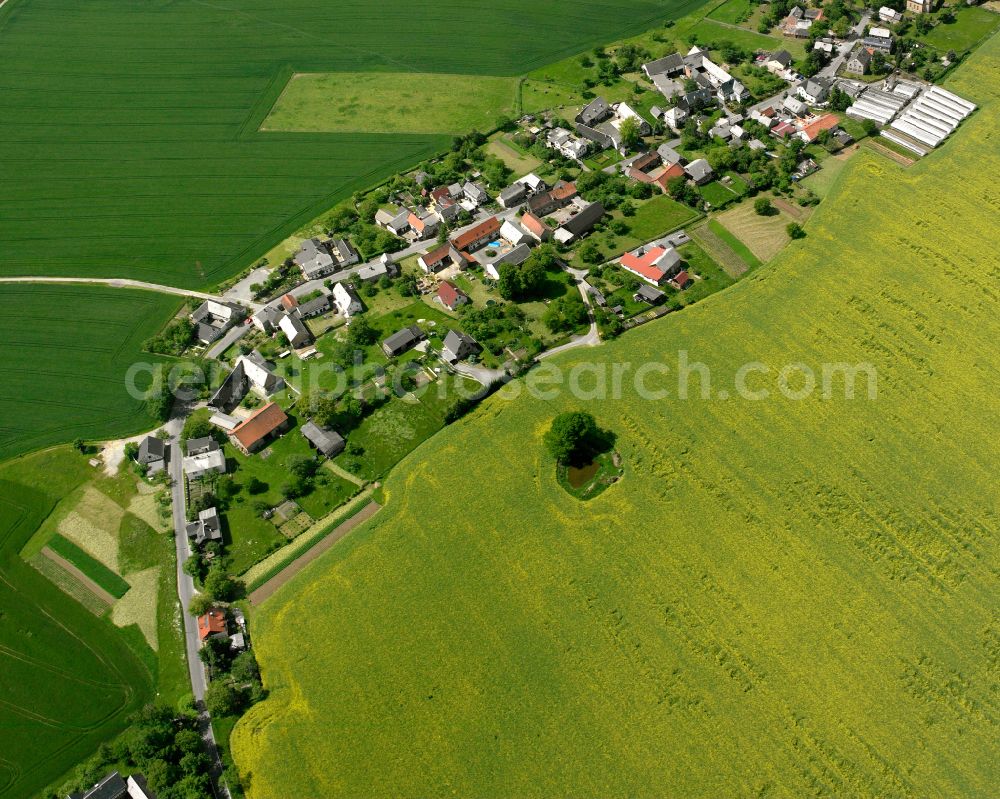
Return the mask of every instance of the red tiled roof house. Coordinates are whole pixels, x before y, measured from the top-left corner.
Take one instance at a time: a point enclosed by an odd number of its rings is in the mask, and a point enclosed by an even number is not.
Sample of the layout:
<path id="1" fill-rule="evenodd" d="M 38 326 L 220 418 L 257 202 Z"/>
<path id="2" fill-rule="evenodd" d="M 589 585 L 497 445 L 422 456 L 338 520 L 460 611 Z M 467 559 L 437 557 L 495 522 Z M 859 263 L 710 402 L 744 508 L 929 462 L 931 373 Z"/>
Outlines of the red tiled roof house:
<path id="1" fill-rule="evenodd" d="M 674 248 L 653 247 L 637 253 L 626 253 L 621 259 L 620 264 L 622 268 L 634 274 L 652 285 L 660 286 L 681 269 L 681 261 L 680 256 Z"/>
<path id="2" fill-rule="evenodd" d="M 443 281 L 438 287 L 437 298 L 443 306 L 453 311 L 462 305 L 470 301 L 470 298 L 453 284 L 447 281 Z"/>
<path id="3" fill-rule="evenodd" d="M 254 412 L 251 416 L 244 420 L 229 432 L 229 437 L 232 444 L 244 453 L 248 455 L 259 450 L 276 437 L 289 426 L 289 420 L 287 416 L 277 403 L 271 402 Z"/>

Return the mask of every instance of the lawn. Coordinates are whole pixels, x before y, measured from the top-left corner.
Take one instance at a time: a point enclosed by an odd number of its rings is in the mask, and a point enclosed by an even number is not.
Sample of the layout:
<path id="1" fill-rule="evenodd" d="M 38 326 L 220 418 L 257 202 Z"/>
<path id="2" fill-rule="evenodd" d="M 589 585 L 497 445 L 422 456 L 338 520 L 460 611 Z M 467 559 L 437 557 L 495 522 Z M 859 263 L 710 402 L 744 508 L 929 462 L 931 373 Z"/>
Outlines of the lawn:
<path id="1" fill-rule="evenodd" d="M 0 273 L 131 277 L 196 288 L 223 281 L 349 194 L 448 148 L 450 137 L 442 134 L 357 132 L 308 134 L 258 130 L 294 72 L 361 74 L 397 74 L 400 92 L 412 92 L 419 77 L 440 72 L 510 78 L 608 41 L 639 32 L 691 7 L 658 0 L 585 0 L 569 5 L 551 0 L 507 0 L 474 6 L 452 1 L 423 6 L 395 0 L 386 3 L 246 0 L 238 5 L 104 2 L 88 5 L 86 13 L 72 0 L 14 0 L 0 9 L 3 134 L 0 138 L 3 190 L 0 194 Z M 470 112 L 452 106 L 438 129 L 456 130 Z"/>
<path id="2" fill-rule="evenodd" d="M 231 470 L 232 477 L 241 490 L 224 511 L 226 552 L 230 556 L 233 573 L 242 573 L 273 551 L 287 543 L 288 537 L 270 520 L 261 518 L 252 505 L 261 500 L 273 508 L 283 501 L 281 487 L 290 480 L 289 461 L 301 457 L 313 457 L 315 453 L 296 426 L 285 433 L 262 452 L 246 456 L 227 443 L 224 447 L 227 460 L 237 468 Z M 313 490 L 304 496 L 296 498 L 295 502 L 314 519 L 319 519 L 344 502 L 357 491 L 358 486 L 320 467 L 315 477 Z M 254 477 L 265 485 L 266 489 L 252 496 L 244 486 Z M 296 420 L 303 423 L 305 418 Z"/>
<path id="3" fill-rule="evenodd" d="M 728 42 L 752 51 L 762 50 L 771 51 L 778 49 L 788 50 L 795 58 L 803 58 L 805 51 L 803 41 L 786 37 L 779 37 L 762 34 L 741 28 L 730 27 L 716 23 L 707 17 L 691 27 L 689 33 L 697 37 L 699 45 L 712 48 L 724 42 Z"/>
<path id="4" fill-rule="evenodd" d="M 526 79 L 521 86 L 521 100 L 523 113 L 530 114 L 549 109 L 558 109 L 568 107 L 575 109 L 582 104 L 580 89 L 576 85 L 550 82 L 541 80 Z"/>
<path id="5" fill-rule="evenodd" d="M 522 152 L 502 138 L 497 137 L 492 139 L 487 145 L 487 149 L 490 154 L 501 159 L 512 171 L 516 178 L 527 174 L 538 168 L 542 162 L 534 156 Z"/>
<path id="6" fill-rule="evenodd" d="M 735 280 L 719 265 L 694 241 L 682 246 L 678 250 L 689 273 L 697 276 L 687 288 L 676 292 L 670 300 L 674 305 L 687 306 L 699 301 L 716 292 L 733 284 Z"/>
<path id="7" fill-rule="evenodd" d="M 517 78 L 427 73 L 365 72 L 337 72 L 333 73 L 296 73 L 291 79 L 261 127 L 261 131 L 272 131 L 421 134 L 430 133 L 457 134 L 475 130 L 490 130 L 500 116 L 513 114 Z"/>
<path id="8" fill-rule="evenodd" d="M 985 8 L 976 7 L 952 6 L 956 18 L 955 22 L 948 24 L 939 23 L 925 35 L 916 37 L 921 41 L 943 52 L 954 50 L 959 53 L 973 48 L 993 33 L 1000 25 L 1000 14 Z"/>
<path id="9" fill-rule="evenodd" d="M 132 434 L 154 426 L 141 400 L 133 399 L 126 389 L 126 373 L 135 361 L 157 364 L 164 359 L 141 353 L 142 344 L 177 310 L 179 298 L 142 291 L 69 285 L 52 286 L 11 284 L 0 289 L 0 359 L 7 371 L 0 396 L 0 460 L 58 442 Z"/>
<path id="10" fill-rule="evenodd" d="M 133 650 L 134 640 L 104 618 L 98 618 L 60 590 L 19 557 L 19 552 L 60 500 L 90 479 L 94 472 L 83 457 L 64 448 L 26 456 L 0 466 L 0 644 L 0 726 L 3 730 L 3 756 L 0 760 L 0 797 L 21 797 L 35 794 L 124 728 L 125 718 L 152 697 L 155 674 L 149 670 L 149 657 Z"/>
<path id="11" fill-rule="evenodd" d="M 713 209 L 719 209 L 738 199 L 739 195 L 727 186 L 718 181 L 714 180 L 706 184 L 699 186 L 698 190 L 702 197 L 710 204 Z"/>
<path id="12" fill-rule="evenodd" d="M 752 202 L 744 202 L 716 217 L 710 224 L 712 231 L 739 253 L 752 266 L 768 261 L 784 248 L 790 240 L 785 227 L 795 219 L 775 209 L 773 215 L 763 216 L 756 214 Z"/>
<path id="13" fill-rule="evenodd" d="M 819 170 L 800 181 L 799 185 L 812 191 L 821 198 L 826 197 L 834 187 L 848 162 L 849 156 L 838 155 L 826 159 Z"/>
<path id="14" fill-rule="evenodd" d="M 593 233 L 587 238 L 596 244 L 603 255 L 608 260 L 690 222 L 698 218 L 700 213 L 664 195 L 657 195 L 647 201 L 635 202 L 635 216 L 625 217 L 617 209 L 609 214 L 610 220 L 622 220 L 628 225 L 629 231 L 624 234 L 615 234 L 608 228 Z"/>
<path id="15" fill-rule="evenodd" d="M 707 18 L 713 20 L 734 25 L 740 24 L 742 20 L 749 17 L 757 4 L 749 2 L 751 0 L 725 0 L 727 1 L 717 6 L 707 14 Z"/>
<path id="16" fill-rule="evenodd" d="M 728 229 L 716 219 L 710 219 L 708 222 L 708 228 L 740 257 L 751 268 L 759 266 L 762 262 L 747 246 Z"/>
<path id="17" fill-rule="evenodd" d="M 403 458 L 444 426 L 444 415 L 452 403 L 460 396 L 472 396 L 480 387 L 475 382 L 462 377 L 445 373 L 441 377 L 411 395 L 392 398 L 364 419 L 360 425 L 346 435 L 348 446 L 361 447 L 361 455 L 342 454 L 335 459 L 335 463 L 368 480 L 378 479 Z"/>
<path id="18" fill-rule="evenodd" d="M 1000 170 L 1000 150 L 991 146 L 1000 115 L 1000 40 L 974 53 L 949 86 L 981 105 L 945 148 L 906 170 L 862 151 L 809 222 L 807 238 L 791 244 L 775 261 L 725 291 L 601 346 L 554 358 L 557 367 L 668 364 L 671 372 L 646 374 L 644 393 L 626 378 L 620 397 L 497 395 L 400 464 L 385 482 L 385 508 L 268 600 L 255 615 L 255 644 L 269 696 L 238 723 L 231 742 L 252 799 L 291 794 L 310 796 L 988 796 L 1000 781 L 996 742 L 997 578 L 1000 562 L 996 531 L 1000 351 L 993 208 L 982 201 Z M 555 413 L 585 409 L 616 434 L 625 477 L 584 504 L 564 492 L 541 440 Z M 781 390 L 778 372 L 794 362 L 814 368 L 837 363 L 870 363 L 877 373 L 877 399 L 869 399 L 863 373 L 852 401 L 837 378 L 830 393 L 792 399 L 798 380 Z M 698 369 L 682 401 L 676 374 L 680 350 L 711 371 L 708 398 Z M 729 394 L 744 364 L 766 367 L 748 379 L 747 390 L 770 389 L 767 398 Z"/>

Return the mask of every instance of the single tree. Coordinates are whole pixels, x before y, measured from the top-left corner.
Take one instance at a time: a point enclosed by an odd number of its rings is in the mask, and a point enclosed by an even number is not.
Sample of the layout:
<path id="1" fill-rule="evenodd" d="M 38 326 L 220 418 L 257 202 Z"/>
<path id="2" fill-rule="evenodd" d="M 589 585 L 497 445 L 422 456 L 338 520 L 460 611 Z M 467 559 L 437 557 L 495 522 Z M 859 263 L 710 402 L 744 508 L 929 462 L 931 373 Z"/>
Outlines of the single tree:
<path id="1" fill-rule="evenodd" d="M 641 138 L 641 131 L 638 121 L 633 117 L 628 117 L 621 122 L 619 129 L 622 146 L 630 150 L 634 149 L 638 144 Z"/>
<path id="2" fill-rule="evenodd" d="M 767 216 L 771 215 L 773 208 L 769 199 L 765 197 L 758 197 L 754 203 L 754 209 L 756 213 L 761 216 Z"/>
<path id="3" fill-rule="evenodd" d="M 231 716 L 238 714 L 242 706 L 242 698 L 239 691 L 228 680 L 221 679 L 212 681 L 209 685 L 205 695 L 206 706 L 211 715 L 216 717 Z"/>
<path id="4" fill-rule="evenodd" d="M 595 455 L 595 445 L 599 431 L 594 417 L 588 413 L 576 411 L 561 413 L 555 417 L 549 430 L 545 435 L 545 443 L 548 450 L 559 463 L 574 465 L 584 465 Z"/>
<path id="5" fill-rule="evenodd" d="M 208 612 L 214 605 L 213 597 L 206 593 L 197 593 L 191 598 L 188 609 L 191 616 L 200 616 Z"/>

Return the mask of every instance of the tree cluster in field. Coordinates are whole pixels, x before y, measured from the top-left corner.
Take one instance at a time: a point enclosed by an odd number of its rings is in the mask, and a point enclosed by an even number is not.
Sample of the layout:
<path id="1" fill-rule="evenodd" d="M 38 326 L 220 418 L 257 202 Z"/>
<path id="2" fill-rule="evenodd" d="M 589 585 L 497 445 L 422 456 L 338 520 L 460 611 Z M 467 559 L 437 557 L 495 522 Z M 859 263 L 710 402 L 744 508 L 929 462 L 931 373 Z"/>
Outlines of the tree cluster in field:
<path id="1" fill-rule="evenodd" d="M 497 282 L 497 290 L 505 300 L 526 300 L 535 298 L 543 292 L 548 282 L 548 272 L 559 271 L 560 267 L 556 248 L 549 244 L 543 244 L 535 249 L 523 264 L 518 266 L 506 263 L 501 265 L 498 269 L 499 278 Z"/>
<path id="2" fill-rule="evenodd" d="M 588 309 L 579 293 L 575 292 L 559 298 L 551 302 L 546 309 L 541 320 L 552 333 L 559 333 L 570 332 L 579 327 L 585 325 L 589 322 Z"/>
<path id="3" fill-rule="evenodd" d="M 622 319 L 608 308 L 597 308 L 593 311 L 600 336 L 604 341 L 619 336 L 625 329 Z"/>
<path id="4" fill-rule="evenodd" d="M 579 411 L 561 413 L 554 418 L 551 425 L 543 438 L 546 448 L 559 464 L 579 467 L 588 464 L 598 455 L 611 449 L 614 443 L 614 435 L 608 431 L 600 429 L 591 414 Z"/>
<path id="5" fill-rule="evenodd" d="M 631 180 L 620 174 L 611 174 L 601 171 L 591 171 L 580 174 L 574 181 L 579 195 L 589 202 L 600 202 L 606 210 L 621 209 L 626 216 L 631 215 L 626 211 L 630 210 L 634 215 L 634 207 L 630 204 L 630 199 L 649 199 L 654 192 L 650 185 Z"/>
<path id="6" fill-rule="evenodd" d="M 729 170 L 748 175 L 748 187 L 751 194 L 771 188 L 786 192 L 790 190 L 793 182 L 791 178 L 803 156 L 806 144 L 796 137 L 782 144 L 778 149 L 778 159 L 771 158 L 765 151 L 751 149 L 746 143 L 734 147 L 711 137 L 690 119 L 682 134 L 682 149 L 701 151 L 716 174 Z M 684 177 L 677 177 L 668 181 L 668 193 L 671 197 L 694 207 L 700 207 L 701 195 Z M 748 120 L 744 123 L 749 135 L 764 140 L 767 136 L 766 130 L 754 120 Z"/>
<path id="7" fill-rule="evenodd" d="M 213 717 L 229 717 L 241 715 L 252 705 L 265 698 L 265 692 L 262 684 L 258 665 L 252 648 L 239 652 L 232 649 L 229 638 L 208 638 L 199 651 L 199 657 L 208 669 L 211 680 L 205 695 L 206 708 Z"/>
<path id="8" fill-rule="evenodd" d="M 288 258 L 279 265 L 273 269 L 262 283 L 252 283 L 250 288 L 255 300 L 270 299 L 292 288 L 301 281 L 301 272 L 292 258 Z"/>
<path id="9" fill-rule="evenodd" d="M 149 705 L 129 719 L 130 728 L 114 742 L 101 744 L 96 754 L 77 767 L 70 785 L 63 786 L 58 793 L 50 794 L 51 799 L 63 796 L 72 791 L 86 791 L 115 769 L 139 772 L 144 776 L 150 789 L 161 799 L 208 799 L 213 796 L 210 778 L 211 763 L 194 712 L 179 713 L 161 706 Z M 232 782 L 235 775 L 227 774 L 227 779 Z"/>
<path id="10" fill-rule="evenodd" d="M 159 333 L 146 341 L 144 345 L 145 349 L 152 353 L 175 356 L 181 356 L 195 341 L 195 324 L 186 316 L 172 321 Z"/>
<path id="11" fill-rule="evenodd" d="M 229 573 L 228 560 L 218 542 L 210 542 L 204 547 L 204 552 L 194 551 L 183 565 L 184 571 L 200 583 L 203 590 L 192 598 L 188 609 L 192 616 L 200 616 L 212 609 L 217 603 L 235 601 L 246 596 L 246 588 L 243 582 Z"/>
<path id="12" fill-rule="evenodd" d="M 809 39 L 810 49 L 814 41 L 831 33 L 841 39 L 847 35 L 852 24 L 860 18 L 858 10 L 848 0 L 834 0 L 823 5 L 824 19 L 815 21 L 809 30 Z M 803 5 L 796 0 L 776 0 L 767 4 L 767 11 L 762 17 L 758 27 L 760 33 L 767 33 L 782 21 L 796 5 Z M 894 0 L 892 1 L 905 7 L 905 0 Z"/>
<path id="13" fill-rule="evenodd" d="M 645 61 L 650 60 L 651 54 L 647 49 L 633 43 L 625 43 L 615 49 L 612 56 L 602 47 L 595 47 L 590 54 L 584 54 L 579 59 L 580 66 L 587 70 L 583 83 L 588 88 L 592 88 L 600 83 L 607 86 L 613 85 L 618 79 L 620 75 L 637 71 Z"/>
<path id="14" fill-rule="evenodd" d="M 513 303 L 503 302 L 476 308 L 471 304 L 463 305 L 459 311 L 464 331 L 478 342 L 485 349 L 494 355 L 499 356 L 507 345 L 520 337 L 525 328 L 526 316 L 523 310 Z"/>

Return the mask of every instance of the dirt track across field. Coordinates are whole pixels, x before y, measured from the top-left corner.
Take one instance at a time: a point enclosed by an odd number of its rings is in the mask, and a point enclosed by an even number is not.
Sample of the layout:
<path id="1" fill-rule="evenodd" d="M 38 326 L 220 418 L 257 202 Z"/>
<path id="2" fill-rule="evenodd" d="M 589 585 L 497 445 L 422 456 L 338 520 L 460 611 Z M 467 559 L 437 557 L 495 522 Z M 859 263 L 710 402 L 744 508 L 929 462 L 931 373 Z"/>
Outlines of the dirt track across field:
<path id="1" fill-rule="evenodd" d="M 109 606 L 114 605 L 117 599 L 94 581 L 76 566 L 47 546 L 42 551 L 43 555 L 70 574 L 91 592 Z"/>
<path id="2" fill-rule="evenodd" d="M 381 507 L 378 503 L 372 501 L 353 516 L 342 523 L 328 535 L 293 561 L 280 572 L 251 593 L 249 597 L 252 604 L 259 605 L 267 599 L 309 564 L 325 552 L 359 525 L 371 518 Z"/>

